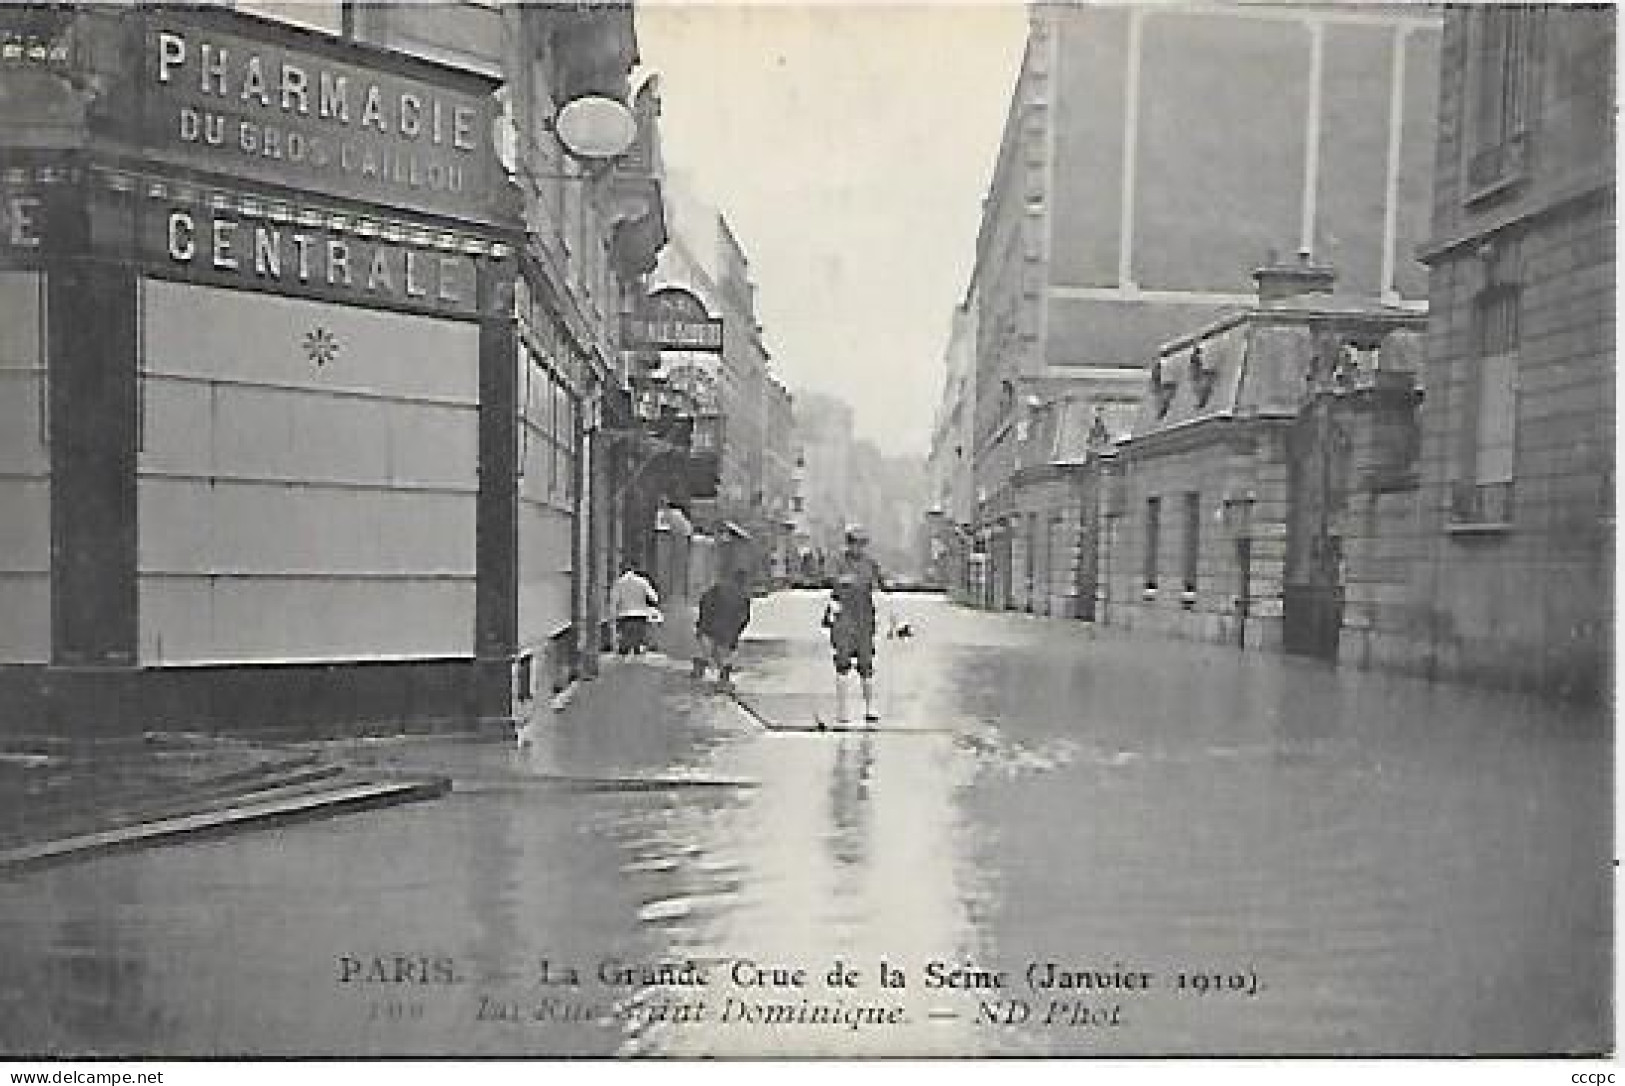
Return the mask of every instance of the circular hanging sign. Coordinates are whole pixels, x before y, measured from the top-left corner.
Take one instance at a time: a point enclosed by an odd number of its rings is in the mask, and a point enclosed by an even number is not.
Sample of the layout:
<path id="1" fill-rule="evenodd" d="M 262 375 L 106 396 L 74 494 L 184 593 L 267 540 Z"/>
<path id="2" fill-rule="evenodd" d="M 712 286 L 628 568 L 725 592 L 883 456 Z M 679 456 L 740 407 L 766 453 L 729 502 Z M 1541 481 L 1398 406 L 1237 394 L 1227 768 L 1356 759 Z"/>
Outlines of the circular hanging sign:
<path id="1" fill-rule="evenodd" d="M 569 153 L 577 157 L 601 159 L 614 158 L 626 153 L 637 135 L 636 123 L 629 109 L 619 101 L 605 96 L 587 95 L 568 102 L 556 114 L 554 128 L 561 142 Z"/>

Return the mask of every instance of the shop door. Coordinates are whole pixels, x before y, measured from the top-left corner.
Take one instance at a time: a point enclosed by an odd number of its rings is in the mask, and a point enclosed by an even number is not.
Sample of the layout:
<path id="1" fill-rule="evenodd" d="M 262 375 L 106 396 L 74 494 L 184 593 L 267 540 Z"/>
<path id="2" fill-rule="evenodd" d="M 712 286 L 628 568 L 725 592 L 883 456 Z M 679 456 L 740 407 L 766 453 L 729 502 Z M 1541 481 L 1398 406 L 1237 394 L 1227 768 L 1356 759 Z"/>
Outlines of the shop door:
<path id="1" fill-rule="evenodd" d="M 1091 503 L 1087 501 L 1082 504 L 1076 551 L 1076 567 L 1073 580 L 1076 590 L 1076 604 L 1075 617 L 1089 621 L 1095 619 L 1096 575 L 1098 556 L 1098 538 L 1097 525 L 1091 509 Z"/>
<path id="2" fill-rule="evenodd" d="M 1251 606 L 1251 540 L 1248 536 L 1235 539 L 1236 560 L 1238 575 L 1238 586 L 1236 608 L 1236 644 L 1238 648 L 1246 648 L 1246 628 Z"/>
<path id="3" fill-rule="evenodd" d="M 1003 526 L 997 539 L 994 559 L 995 565 L 996 586 L 994 606 L 999 609 L 1011 608 L 1014 586 L 1013 555 L 1013 530 L 1008 526 Z"/>
<path id="4" fill-rule="evenodd" d="M 1294 425 L 1289 438 L 1289 485 L 1287 566 L 1283 597 L 1283 642 L 1287 652 L 1336 661 L 1344 600 L 1342 541 L 1335 531 L 1336 518 L 1346 505 L 1349 438 L 1332 414 L 1329 401 L 1322 399 L 1311 405 Z"/>

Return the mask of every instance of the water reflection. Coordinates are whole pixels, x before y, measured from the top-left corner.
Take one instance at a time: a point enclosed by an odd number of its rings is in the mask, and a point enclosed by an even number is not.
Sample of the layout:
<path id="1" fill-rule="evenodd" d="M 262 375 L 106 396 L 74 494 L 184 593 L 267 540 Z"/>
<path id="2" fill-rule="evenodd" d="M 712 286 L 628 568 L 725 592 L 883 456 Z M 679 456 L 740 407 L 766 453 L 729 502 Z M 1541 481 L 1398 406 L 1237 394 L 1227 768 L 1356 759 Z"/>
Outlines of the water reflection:
<path id="1" fill-rule="evenodd" d="M 760 784 L 712 810 L 670 805 L 649 821 L 631 851 L 645 859 L 662 851 L 661 841 L 691 841 L 697 851 L 678 868 L 649 874 L 694 892 L 698 872 L 726 873 L 729 891 L 710 899 L 711 907 L 686 915 L 671 949 L 704 961 L 806 968 L 806 987 L 759 990 L 737 986 L 728 978 L 711 992 L 713 1016 L 705 1026 L 655 1025 L 640 1031 L 635 1052 L 733 1056 L 968 1053 L 975 1040 L 951 1023 L 933 1020 L 917 983 L 925 960 L 966 953 L 971 944 L 966 888 L 959 879 L 963 855 L 951 843 L 959 837 L 952 793 L 966 780 L 967 759 L 948 736 L 930 734 L 887 735 L 883 733 L 751 735 L 710 751 L 699 771 L 708 775 L 751 778 Z M 846 1009 L 878 1003 L 901 1006 L 905 1022 L 878 1030 L 786 1023 L 742 1025 L 739 1019 L 766 1002 L 800 1012 L 809 1006 Z M 766 690 L 763 702 L 780 708 L 813 696 L 786 689 L 807 680 L 801 660 L 789 656 L 761 661 L 752 678 Z M 911 976 L 911 988 L 889 993 L 877 983 L 882 962 Z M 838 962 L 863 978 L 856 990 L 828 986 L 825 979 Z"/>
<path id="2" fill-rule="evenodd" d="M 830 789 L 830 820 L 832 831 L 829 836 L 830 853 L 838 871 L 847 868 L 861 868 L 869 858 L 870 815 L 869 806 L 871 778 L 874 767 L 874 737 L 864 734 L 856 736 L 843 736 L 835 740 L 836 754 Z M 851 886 L 837 885 L 837 893 L 843 897 L 850 896 Z"/>

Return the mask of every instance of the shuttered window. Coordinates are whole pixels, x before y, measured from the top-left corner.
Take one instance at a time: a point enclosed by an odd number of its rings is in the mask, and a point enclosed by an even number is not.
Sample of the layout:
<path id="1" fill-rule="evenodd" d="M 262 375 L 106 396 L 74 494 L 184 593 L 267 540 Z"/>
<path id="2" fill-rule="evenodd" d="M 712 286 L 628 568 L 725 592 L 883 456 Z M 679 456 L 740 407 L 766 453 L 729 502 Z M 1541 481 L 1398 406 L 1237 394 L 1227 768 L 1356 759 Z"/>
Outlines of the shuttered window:
<path id="1" fill-rule="evenodd" d="M 1474 481 L 1479 484 L 1510 483 L 1513 477 L 1516 419 L 1516 382 L 1520 291 L 1515 287 L 1494 289 L 1478 302 L 1476 315 L 1480 325 L 1481 350 L 1479 363 Z"/>
<path id="2" fill-rule="evenodd" d="M 1458 525 L 1499 525 L 1511 523 L 1517 435 L 1518 362 L 1521 339 L 1522 292 L 1517 280 L 1518 255 L 1516 244 L 1503 242 L 1489 272 L 1488 283 L 1473 302 L 1473 355 L 1468 359 L 1469 375 L 1463 387 L 1463 412 L 1455 483 L 1451 497 L 1451 518 Z"/>
<path id="3" fill-rule="evenodd" d="M 1542 12 L 1537 5 L 1487 5 L 1474 11 L 1472 27 L 1472 59 L 1469 68 L 1470 141 L 1468 163 L 1469 185 L 1467 199 L 1472 200 L 1503 188 L 1507 182 L 1522 178 L 1527 168 L 1527 135 L 1534 119 Z"/>

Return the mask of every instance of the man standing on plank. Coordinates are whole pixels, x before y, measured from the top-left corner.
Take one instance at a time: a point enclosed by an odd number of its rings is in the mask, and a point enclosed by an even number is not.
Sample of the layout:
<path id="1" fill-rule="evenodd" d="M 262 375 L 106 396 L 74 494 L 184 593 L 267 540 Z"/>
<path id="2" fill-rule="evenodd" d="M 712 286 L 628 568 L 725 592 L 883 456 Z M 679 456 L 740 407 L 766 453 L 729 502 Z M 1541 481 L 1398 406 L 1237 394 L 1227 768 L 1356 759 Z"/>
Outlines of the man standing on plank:
<path id="1" fill-rule="evenodd" d="M 862 525 L 847 526 L 845 534 L 845 548 L 833 562 L 833 588 L 822 624 L 829 629 L 835 667 L 836 721 L 843 724 L 850 720 L 847 705 L 846 677 L 854 668 L 859 676 L 864 708 L 864 721 L 872 723 L 880 720 L 874 701 L 874 640 L 876 625 L 874 591 L 887 591 L 879 564 L 867 553 L 868 535 Z"/>

